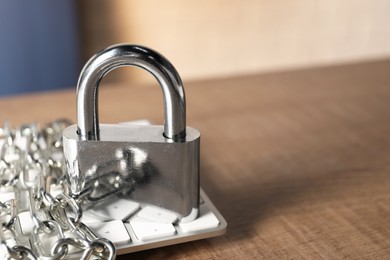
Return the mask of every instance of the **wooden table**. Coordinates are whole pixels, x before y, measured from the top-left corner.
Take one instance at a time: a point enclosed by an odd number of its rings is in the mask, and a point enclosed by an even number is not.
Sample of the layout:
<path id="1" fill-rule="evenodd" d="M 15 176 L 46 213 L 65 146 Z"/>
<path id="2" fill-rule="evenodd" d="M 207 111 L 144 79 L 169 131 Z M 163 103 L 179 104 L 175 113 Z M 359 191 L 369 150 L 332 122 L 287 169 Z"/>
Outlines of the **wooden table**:
<path id="1" fill-rule="evenodd" d="M 202 134 L 201 157 L 201 182 L 203 188 L 228 222 L 228 231 L 225 236 L 136 253 L 131 257 L 154 259 L 378 259 L 390 259 L 390 59 L 374 62 L 273 73 L 186 83 L 188 124 L 198 128 Z M 107 85 L 100 88 L 100 122 L 114 122 L 145 118 L 157 123 L 162 123 L 163 119 L 161 91 L 156 87 Z M 44 123 L 62 116 L 75 120 L 75 91 L 62 91 L 54 93 L 48 93 L 0 99 L 0 121 L 9 120 L 14 127 L 21 123 L 34 121 Z"/>

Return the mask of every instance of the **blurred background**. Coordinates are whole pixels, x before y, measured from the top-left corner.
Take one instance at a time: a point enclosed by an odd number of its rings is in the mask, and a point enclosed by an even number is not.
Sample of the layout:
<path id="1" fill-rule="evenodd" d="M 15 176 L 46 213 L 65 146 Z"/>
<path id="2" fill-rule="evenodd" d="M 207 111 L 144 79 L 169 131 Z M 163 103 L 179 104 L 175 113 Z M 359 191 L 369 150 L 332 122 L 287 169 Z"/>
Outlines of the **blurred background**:
<path id="1" fill-rule="evenodd" d="M 29 1 L 15 0 L 11 1 L 0 0 L 0 97 L 32 92 L 74 87 L 83 64 L 96 52 L 110 45 L 124 42 L 144 45 L 154 49 L 166 56 L 175 66 L 185 81 L 300 68 L 389 58 L 390 54 L 390 0 L 244 0 L 187 1 L 173 0 L 159 1 L 107 0 L 61 1 L 43 0 Z M 135 85 L 151 84 L 152 77 L 147 73 L 135 68 L 121 68 L 110 73 L 104 82 L 123 82 Z"/>

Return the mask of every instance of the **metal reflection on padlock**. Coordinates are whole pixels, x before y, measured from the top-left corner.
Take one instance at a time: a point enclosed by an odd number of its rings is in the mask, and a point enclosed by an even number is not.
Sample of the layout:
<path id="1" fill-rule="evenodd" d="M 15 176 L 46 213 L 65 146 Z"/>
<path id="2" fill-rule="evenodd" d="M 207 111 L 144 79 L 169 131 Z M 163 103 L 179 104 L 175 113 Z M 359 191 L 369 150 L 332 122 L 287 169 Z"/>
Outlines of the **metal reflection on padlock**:
<path id="1" fill-rule="evenodd" d="M 186 126 L 186 106 L 184 89 L 179 75 L 171 63 L 158 53 L 145 47 L 130 45 L 117 45 L 104 50 L 91 58 L 85 66 L 80 76 L 77 89 L 77 125 L 72 125 L 63 131 L 64 154 L 68 170 L 68 178 L 71 188 L 71 193 L 75 196 L 82 196 L 91 202 L 98 202 L 113 194 L 125 196 L 140 202 L 149 203 L 178 213 L 182 221 L 190 221 L 197 217 L 199 201 L 199 164 L 200 134 L 198 130 Z M 110 71 L 121 66 L 135 66 L 143 68 L 153 74 L 160 84 L 163 93 L 165 122 L 164 126 L 151 126 L 116 124 L 118 125 L 99 124 L 97 103 L 99 82 Z"/>

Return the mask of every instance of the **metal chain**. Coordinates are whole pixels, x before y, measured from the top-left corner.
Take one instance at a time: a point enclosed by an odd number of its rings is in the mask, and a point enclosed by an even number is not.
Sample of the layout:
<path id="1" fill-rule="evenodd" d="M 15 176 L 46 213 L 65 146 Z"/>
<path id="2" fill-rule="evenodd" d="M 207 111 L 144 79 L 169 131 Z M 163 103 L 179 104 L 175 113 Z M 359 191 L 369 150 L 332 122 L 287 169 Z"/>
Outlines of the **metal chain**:
<path id="1" fill-rule="evenodd" d="M 13 198 L 6 201 L 0 200 L 0 259 L 66 259 L 70 258 L 79 259 L 115 259 L 116 253 L 114 244 L 106 239 L 100 238 L 81 221 L 82 215 L 82 198 L 72 198 L 69 194 L 69 186 L 66 180 L 66 169 L 62 149 L 62 130 L 71 123 L 63 119 L 52 122 L 41 129 L 37 124 L 27 124 L 13 130 L 6 122 L 0 130 L 0 194 L 13 194 Z M 30 214 L 33 225 L 32 233 L 23 232 L 20 221 L 20 216 L 26 212 Z"/>

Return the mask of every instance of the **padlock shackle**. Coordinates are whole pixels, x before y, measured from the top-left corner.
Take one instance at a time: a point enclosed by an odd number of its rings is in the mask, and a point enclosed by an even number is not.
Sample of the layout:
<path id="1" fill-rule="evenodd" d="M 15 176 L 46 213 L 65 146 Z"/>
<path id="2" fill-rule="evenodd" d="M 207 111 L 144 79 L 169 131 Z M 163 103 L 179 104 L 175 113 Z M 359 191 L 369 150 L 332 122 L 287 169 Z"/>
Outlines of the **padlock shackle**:
<path id="1" fill-rule="evenodd" d="M 103 77 L 112 70 L 124 66 L 134 66 L 142 68 L 148 71 L 156 78 L 159 83 L 163 93 L 165 122 L 164 123 L 164 137 L 172 139 L 181 139 L 185 137 L 186 127 L 186 111 L 185 94 L 182 82 L 178 73 L 172 64 L 164 57 L 155 51 L 142 46 L 132 45 L 114 45 L 94 55 L 85 65 L 79 77 L 77 89 L 77 117 L 78 133 L 81 140 L 99 140 L 98 94 L 98 90 L 99 84 Z"/>

